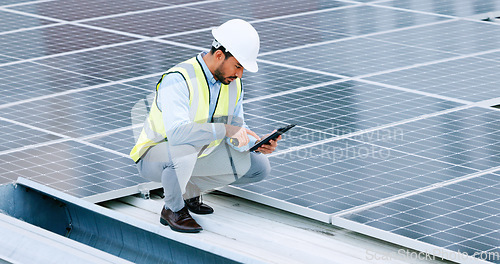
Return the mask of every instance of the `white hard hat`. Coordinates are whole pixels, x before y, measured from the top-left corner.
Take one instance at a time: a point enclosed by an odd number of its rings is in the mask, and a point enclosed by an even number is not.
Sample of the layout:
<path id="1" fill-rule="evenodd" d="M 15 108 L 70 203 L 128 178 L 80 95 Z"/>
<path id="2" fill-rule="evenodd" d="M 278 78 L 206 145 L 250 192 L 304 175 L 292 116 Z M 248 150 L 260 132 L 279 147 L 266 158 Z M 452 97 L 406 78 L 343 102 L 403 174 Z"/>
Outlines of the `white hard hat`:
<path id="1" fill-rule="evenodd" d="M 243 67 L 251 72 L 258 72 L 258 66 L 256 61 L 260 46 L 260 39 L 258 34 L 254 27 L 249 23 L 240 19 L 233 19 L 224 23 L 216 28 L 212 29 L 212 34 L 216 41 L 220 43 L 224 48 L 234 56 Z"/>

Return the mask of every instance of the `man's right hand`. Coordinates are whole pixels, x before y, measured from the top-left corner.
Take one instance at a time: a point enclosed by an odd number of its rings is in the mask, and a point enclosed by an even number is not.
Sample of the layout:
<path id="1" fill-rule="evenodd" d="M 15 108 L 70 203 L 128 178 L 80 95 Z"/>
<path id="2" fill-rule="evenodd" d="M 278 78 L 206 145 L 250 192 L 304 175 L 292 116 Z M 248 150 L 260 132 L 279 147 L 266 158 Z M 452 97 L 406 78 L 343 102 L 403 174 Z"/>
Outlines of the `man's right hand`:
<path id="1" fill-rule="evenodd" d="M 258 140 L 260 140 L 260 138 L 257 134 L 252 131 L 248 129 L 236 126 L 225 124 L 226 132 L 226 136 L 230 138 L 233 138 L 238 140 L 238 147 L 246 146 L 249 142 L 248 134 L 252 135 L 253 136 Z"/>

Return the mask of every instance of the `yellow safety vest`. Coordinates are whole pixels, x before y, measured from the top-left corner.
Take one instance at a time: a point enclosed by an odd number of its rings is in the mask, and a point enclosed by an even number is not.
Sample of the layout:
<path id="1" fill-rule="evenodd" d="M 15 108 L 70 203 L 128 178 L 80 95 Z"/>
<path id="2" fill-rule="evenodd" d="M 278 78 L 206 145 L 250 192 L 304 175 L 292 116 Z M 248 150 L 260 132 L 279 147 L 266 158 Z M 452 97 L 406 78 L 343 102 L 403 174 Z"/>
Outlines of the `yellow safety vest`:
<path id="1" fill-rule="evenodd" d="M 228 85 L 222 84 L 220 90 L 216 105 L 215 111 L 212 118 L 209 117 L 209 111 L 210 93 L 208 84 L 202 66 L 195 56 L 194 57 L 171 68 L 161 78 L 156 87 L 156 93 L 148 117 L 144 123 L 142 130 L 137 140 L 136 144 L 130 152 L 130 157 L 137 163 L 144 154 L 152 147 L 163 141 L 167 141 L 167 138 L 161 110 L 157 107 L 157 100 L 158 90 L 161 82 L 165 76 L 171 73 L 181 73 L 185 80 L 189 91 L 189 117 L 192 122 L 201 123 L 223 123 L 230 124 L 233 116 L 236 105 L 241 95 L 242 89 L 241 80 L 238 78 Z M 217 146 L 222 142 L 222 139 L 212 141 L 210 144 L 203 146 L 197 157 L 199 158 L 208 155 Z"/>

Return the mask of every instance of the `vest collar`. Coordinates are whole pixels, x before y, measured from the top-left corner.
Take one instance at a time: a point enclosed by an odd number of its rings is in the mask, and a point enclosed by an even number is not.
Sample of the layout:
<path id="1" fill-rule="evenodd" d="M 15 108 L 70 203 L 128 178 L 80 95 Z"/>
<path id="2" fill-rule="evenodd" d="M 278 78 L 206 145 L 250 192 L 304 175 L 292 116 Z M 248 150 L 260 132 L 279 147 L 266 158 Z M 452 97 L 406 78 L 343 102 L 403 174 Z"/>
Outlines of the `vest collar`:
<path id="1" fill-rule="evenodd" d="M 212 86 L 219 82 L 220 84 L 220 82 L 216 80 L 203 59 L 203 56 L 208 53 L 206 52 L 202 52 L 197 55 L 197 59 L 202 67 L 203 70 L 207 79 L 207 82 Z"/>

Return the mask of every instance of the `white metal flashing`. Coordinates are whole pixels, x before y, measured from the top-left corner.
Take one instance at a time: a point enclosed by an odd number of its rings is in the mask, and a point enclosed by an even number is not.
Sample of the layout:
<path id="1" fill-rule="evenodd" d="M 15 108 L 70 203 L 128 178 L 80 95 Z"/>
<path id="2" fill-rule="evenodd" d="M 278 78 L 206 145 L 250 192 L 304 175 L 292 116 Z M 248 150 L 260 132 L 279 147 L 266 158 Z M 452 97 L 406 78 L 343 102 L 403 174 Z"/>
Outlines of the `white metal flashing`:
<path id="1" fill-rule="evenodd" d="M 133 263 L 105 252 L 56 234 L 39 227 L 30 224 L 7 215 L 0 213 L 0 260 L 4 259 L 9 263 L 33 263 L 56 264 L 62 263 L 71 260 L 71 264 L 87 264 L 94 263 L 99 264 L 104 263 L 129 264 Z"/>

